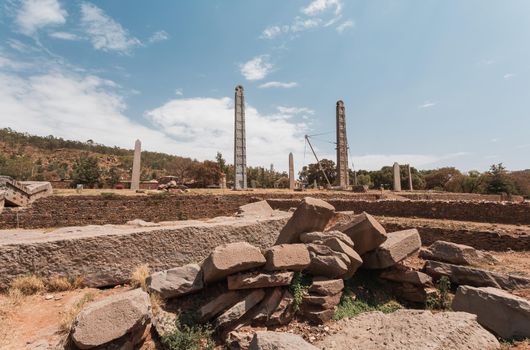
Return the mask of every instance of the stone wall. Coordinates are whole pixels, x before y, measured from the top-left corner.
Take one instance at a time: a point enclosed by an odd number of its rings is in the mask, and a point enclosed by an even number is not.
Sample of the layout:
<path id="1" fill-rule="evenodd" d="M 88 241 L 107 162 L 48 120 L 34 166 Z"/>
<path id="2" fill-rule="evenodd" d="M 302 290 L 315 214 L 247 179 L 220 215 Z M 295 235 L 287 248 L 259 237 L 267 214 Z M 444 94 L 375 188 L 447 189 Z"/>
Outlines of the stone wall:
<path id="1" fill-rule="evenodd" d="M 0 231 L 0 289 L 5 289 L 15 277 L 32 273 L 45 278 L 53 276 L 75 277 L 80 276 L 84 277 L 85 285 L 91 287 L 101 287 L 119 284 L 128 281 L 132 271 L 138 266 L 147 263 L 154 272 L 194 262 L 199 262 L 207 256 L 213 248 L 221 244 L 241 241 L 245 241 L 261 248 L 266 248 L 273 245 L 281 229 L 290 217 L 289 213 L 279 212 L 269 219 L 243 218 L 217 218 L 206 222 L 192 221 L 167 223 L 157 227 L 136 227 L 128 225 L 118 226 L 109 225 L 101 226 L 71 227 L 51 231 L 47 230 L 19 231 Z"/>

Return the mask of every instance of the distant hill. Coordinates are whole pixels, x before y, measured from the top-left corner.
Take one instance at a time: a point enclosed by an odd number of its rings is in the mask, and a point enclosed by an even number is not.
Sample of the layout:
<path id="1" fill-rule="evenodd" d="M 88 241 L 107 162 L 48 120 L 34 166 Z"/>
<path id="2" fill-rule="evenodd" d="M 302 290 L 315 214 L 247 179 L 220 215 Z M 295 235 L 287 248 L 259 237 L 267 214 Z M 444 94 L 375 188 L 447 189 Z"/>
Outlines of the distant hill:
<path id="1" fill-rule="evenodd" d="M 32 179 L 37 180 L 61 180 L 71 178 L 74 163 L 81 156 L 87 155 L 98 158 L 98 164 L 104 173 L 113 168 L 119 175 L 121 180 L 129 180 L 134 150 L 115 147 L 111 147 L 94 143 L 90 141 L 85 142 L 66 140 L 52 136 L 43 137 L 17 132 L 8 128 L 0 129 L 0 175 L 6 175 L 14 177 L 20 180 Z M 178 175 L 180 168 L 198 162 L 188 158 L 170 155 L 163 153 L 142 151 L 142 179 L 147 180 L 167 175 Z"/>

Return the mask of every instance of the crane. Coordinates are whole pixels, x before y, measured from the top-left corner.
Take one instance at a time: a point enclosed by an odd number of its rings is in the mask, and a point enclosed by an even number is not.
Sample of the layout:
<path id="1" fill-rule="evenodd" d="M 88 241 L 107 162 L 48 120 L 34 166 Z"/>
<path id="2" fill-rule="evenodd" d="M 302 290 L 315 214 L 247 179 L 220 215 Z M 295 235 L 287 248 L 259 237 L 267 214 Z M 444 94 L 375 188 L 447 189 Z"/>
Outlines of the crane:
<path id="1" fill-rule="evenodd" d="M 313 154 L 316 160 L 320 170 L 324 176 L 329 187 L 331 188 L 331 184 L 328 178 L 321 165 L 320 161 L 317 156 L 309 139 L 310 135 L 305 135 L 305 139 L 307 143 L 308 143 Z"/>

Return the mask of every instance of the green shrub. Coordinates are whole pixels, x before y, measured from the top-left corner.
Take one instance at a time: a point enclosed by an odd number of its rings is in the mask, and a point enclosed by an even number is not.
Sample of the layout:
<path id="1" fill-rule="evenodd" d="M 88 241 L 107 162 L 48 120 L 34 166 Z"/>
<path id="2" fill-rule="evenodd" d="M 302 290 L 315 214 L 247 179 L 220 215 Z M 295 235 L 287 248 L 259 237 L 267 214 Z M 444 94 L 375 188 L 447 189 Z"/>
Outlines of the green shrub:
<path id="1" fill-rule="evenodd" d="M 207 326 L 205 326 L 194 324 L 188 324 L 183 322 L 177 318 L 175 330 L 169 334 L 162 337 L 162 342 L 165 347 L 170 350 L 194 350 L 213 349 L 215 345 L 212 336 L 213 331 Z"/>
<path id="2" fill-rule="evenodd" d="M 429 295 L 426 302 L 426 307 L 431 310 L 451 310 L 451 301 L 449 293 L 451 286 L 450 281 L 447 276 L 442 276 L 439 280 L 436 285 L 438 292 L 433 295 Z"/>
<path id="3" fill-rule="evenodd" d="M 310 286 L 312 282 L 310 277 L 299 272 L 297 272 L 293 278 L 292 283 L 291 281 L 290 291 L 293 296 L 294 300 L 293 305 L 293 309 L 295 312 L 299 311 L 301 305 L 305 290 Z"/>

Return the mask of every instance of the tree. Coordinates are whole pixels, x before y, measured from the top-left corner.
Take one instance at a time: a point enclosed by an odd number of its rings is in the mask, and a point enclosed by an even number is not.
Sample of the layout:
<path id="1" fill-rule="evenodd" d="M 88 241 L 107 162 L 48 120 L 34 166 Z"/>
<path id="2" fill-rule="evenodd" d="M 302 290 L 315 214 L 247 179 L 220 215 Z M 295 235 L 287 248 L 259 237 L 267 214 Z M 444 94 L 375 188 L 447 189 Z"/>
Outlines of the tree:
<path id="1" fill-rule="evenodd" d="M 228 166 L 226 165 L 226 161 L 221 153 L 222 152 L 217 152 L 216 156 L 216 160 L 219 167 L 222 172 L 226 174 L 228 170 Z"/>
<path id="2" fill-rule="evenodd" d="M 114 188 L 116 184 L 118 184 L 120 181 L 120 173 L 117 167 L 113 166 L 108 170 L 106 178 L 106 183 L 110 188 Z"/>
<path id="3" fill-rule="evenodd" d="M 299 175 L 300 180 L 308 185 L 312 185 L 315 180 L 319 186 L 326 186 L 328 185 L 325 177 L 320 169 L 318 163 L 313 163 L 303 167 Z M 320 164 L 329 181 L 333 185 L 335 181 L 337 176 L 335 163 L 331 160 L 325 159 L 320 160 Z"/>
<path id="4" fill-rule="evenodd" d="M 91 188 L 100 182 L 101 176 L 101 170 L 98 164 L 98 158 L 89 156 L 86 153 L 77 159 L 73 167 L 73 185 L 81 184 L 86 185 Z"/>
<path id="5" fill-rule="evenodd" d="M 426 184 L 426 189 L 443 190 L 445 186 L 453 177 L 457 176 L 462 175 L 460 171 L 453 167 L 445 167 L 434 170 L 431 170 L 424 172 L 424 177 Z"/>
<path id="6" fill-rule="evenodd" d="M 508 176 L 506 169 L 501 162 L 498 164 L 493 164 L 490 168 L 490 170 L 487 175 L 487 179 L 486 192 L 495 194 L 499 193 L 516 194 L 517 192 L 514 184 Z"/>
<path id="7" fill-rule="evenodd" d="M 374 183 L 373 183 L 369 174 L 359 174 L 357 177 L 357 181 L 359 185 L 365 185 L 369 187 L 369 188 L 373 188 L 374 187 Z"/>
<path id="8" fill-rule="evenodd" d="M 193 163 L 190 169 L 190 175 L 195 179 L 197 183 L 203 187 L 207 187 L 209 185 L 216 185 L 219 183 L 221 175 L 222 174 L 217 162 L 209 161 L 207 160 L 201 163 L 199 162 Z"/>
<path id="9" fill-rule="evenodd" d="M 24 155 L 22 156 L 17 156 L 5 157 L 0 154 L 0 175 L 3 175 L 11 177 L 16 180 L 27 180 L 31 178 L 32 174 L 32 170 L 34 166 L 33 162 L 30 157 Z"/>

